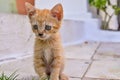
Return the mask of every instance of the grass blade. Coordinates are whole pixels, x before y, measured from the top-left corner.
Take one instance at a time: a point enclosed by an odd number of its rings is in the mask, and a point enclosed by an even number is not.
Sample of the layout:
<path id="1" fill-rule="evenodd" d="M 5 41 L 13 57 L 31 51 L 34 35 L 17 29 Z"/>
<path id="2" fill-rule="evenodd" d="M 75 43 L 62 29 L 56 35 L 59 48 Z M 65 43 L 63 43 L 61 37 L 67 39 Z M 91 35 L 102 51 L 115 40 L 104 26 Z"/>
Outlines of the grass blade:
<path id="1" fill-rule="evenodd" d="M 20 75 L 17 74 L 16 76 L 16 71 L 9 76 L 5 75 L 4 71 L 0 76 L 0 80 L 18 80 L 16 78 Z"/>

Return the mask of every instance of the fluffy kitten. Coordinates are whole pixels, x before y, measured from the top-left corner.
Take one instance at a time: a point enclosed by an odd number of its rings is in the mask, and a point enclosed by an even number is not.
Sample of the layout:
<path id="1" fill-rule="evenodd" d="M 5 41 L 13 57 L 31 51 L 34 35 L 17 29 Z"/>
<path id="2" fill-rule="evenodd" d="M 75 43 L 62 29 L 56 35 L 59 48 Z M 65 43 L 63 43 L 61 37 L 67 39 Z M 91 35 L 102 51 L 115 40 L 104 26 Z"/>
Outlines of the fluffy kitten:
<path id="1" fill-rule="evenodd" d="M 63 9 L 61 4 L 58 4 L 55 6 L 50 10 L 46 9 L 40 10 L 41 9 L 36 9 L 35 7 L 28 3 L 26 3 L 26 9 L 30 20 L 31 26 L 32 24 L 32 29 L 36 36 L 35 40 L 34 51 L 34 67 L 36 72 L 40 77 L 41 80 L 45 80 L 49 75 L 50 79 L 51 80 L 68 80 L 68 77 L 62 73 L 64 68 L 64 60 L 63 49 L 61 43 L 59 32 L 58 32 L 60 28 L 63 16 Z"/>

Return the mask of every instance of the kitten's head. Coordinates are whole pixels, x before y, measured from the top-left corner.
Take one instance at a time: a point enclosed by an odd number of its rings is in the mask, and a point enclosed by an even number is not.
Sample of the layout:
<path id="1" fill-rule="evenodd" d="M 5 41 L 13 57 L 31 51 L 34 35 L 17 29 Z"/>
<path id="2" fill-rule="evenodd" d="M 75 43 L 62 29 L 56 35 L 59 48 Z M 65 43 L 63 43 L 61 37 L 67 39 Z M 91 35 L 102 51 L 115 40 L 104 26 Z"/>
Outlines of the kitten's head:
<path id="1" fill-rule="evenodd" d="M 42 40 L 45 40 L 49 38 L 56 33 L 57 33 L 60 28 L 62 19 L 63 17 L 63 9 L 61 4 L 58 4 L 54 6 L 51 10 L 45 9 L 41 10 L 36 8 L 29 3 L 27 3 L 25 4 L 28 15 L 31 23 L 33 32 L 35 33 L 36 37 Z"/>

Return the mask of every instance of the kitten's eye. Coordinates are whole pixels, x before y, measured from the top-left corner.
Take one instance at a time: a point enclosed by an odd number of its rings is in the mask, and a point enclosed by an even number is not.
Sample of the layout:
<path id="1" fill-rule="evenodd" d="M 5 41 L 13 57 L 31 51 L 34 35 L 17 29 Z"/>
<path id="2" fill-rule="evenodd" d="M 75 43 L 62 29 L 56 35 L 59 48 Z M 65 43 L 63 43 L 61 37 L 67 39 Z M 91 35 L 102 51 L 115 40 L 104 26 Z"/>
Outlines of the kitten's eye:
<path id="1" fill-rule="evenodd" d="M 46 30 L 51 30 L 51 26 L 47 25 L 45 27 Z"/>
<path id="2" fill-rule="evenodd" d="M 38 26 L 37 25 L 33 25 L 34 30 L 35 29 L 38 29 Z"/>

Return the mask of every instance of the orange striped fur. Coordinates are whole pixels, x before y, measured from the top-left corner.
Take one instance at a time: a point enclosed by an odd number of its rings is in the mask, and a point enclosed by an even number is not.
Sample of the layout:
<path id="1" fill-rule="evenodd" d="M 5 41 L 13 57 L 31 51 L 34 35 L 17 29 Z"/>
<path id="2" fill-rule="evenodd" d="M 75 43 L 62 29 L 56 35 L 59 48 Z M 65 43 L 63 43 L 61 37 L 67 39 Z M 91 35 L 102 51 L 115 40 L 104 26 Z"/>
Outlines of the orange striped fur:
<path id="1" fill-rule="evenodd" d="M 26 10 L 27 10 L 31 25 L 32 25 L 32 29 L 36 36 L 35 40 L 34 51 L 34 66 L 36 73 L 40 76 L 40 80 L 43 80 L 49 77 L 47 76 L 50 76 L 50 79 L 48 80 L 68 80 L 68 78 L 67 76 L 63 74 L 64 64 L 64 59 L 63 50 L 62 46 L 59 32 L 58 32 L 61 26 L 61 24 L 63 16 L 63 9 L 61 4 L 58 4 L 51 9 L 52 10 L 44 9 L 43 10 L 37 9 L 30 4 L 28 3 L 26 3 Z M 37 25 L 36 27 L 34 26 Z"/>

